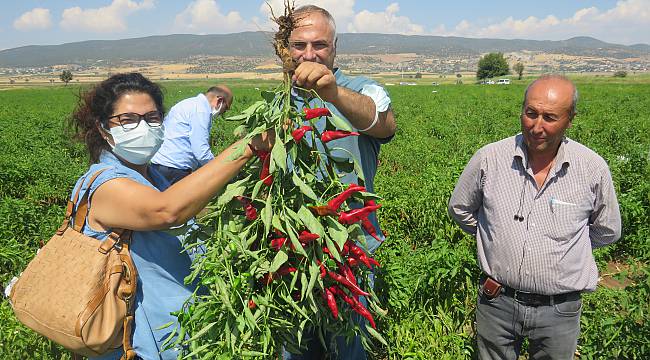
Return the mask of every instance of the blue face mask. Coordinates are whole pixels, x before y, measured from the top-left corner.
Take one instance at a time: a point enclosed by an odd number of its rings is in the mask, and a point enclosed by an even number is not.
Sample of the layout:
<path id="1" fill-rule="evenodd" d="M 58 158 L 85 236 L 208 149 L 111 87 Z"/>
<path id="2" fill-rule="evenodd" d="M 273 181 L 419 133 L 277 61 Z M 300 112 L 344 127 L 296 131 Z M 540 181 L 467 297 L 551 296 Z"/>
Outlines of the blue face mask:
<path id="1" fill-rule="evenodd" d="M 148 163 L 158 150 L 162 144 L 164 139 L 164 126 L 155 127 L 151 127 L 143 121 L 134 129 L 126 131 L 120 126 L 116 126 L 110 129 L 115 145 L 109 144 L 112 148 L 115 155 L 135 165 L 142 165 Z"/>

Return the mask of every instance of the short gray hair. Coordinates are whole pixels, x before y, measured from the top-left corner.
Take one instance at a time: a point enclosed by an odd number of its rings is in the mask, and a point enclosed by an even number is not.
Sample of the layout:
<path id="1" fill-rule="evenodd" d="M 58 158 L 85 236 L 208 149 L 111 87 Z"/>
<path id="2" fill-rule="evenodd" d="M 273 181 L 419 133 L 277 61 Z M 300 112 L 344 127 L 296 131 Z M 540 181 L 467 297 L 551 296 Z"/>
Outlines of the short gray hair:
<path id="1" fill-rule="evenodd" d="M 315 5 L 306 5 L 296 8 L 293 13 L 294 19 L 299 19 L 309 13 L 319 13 L 327 19 L 330 24 L 333 31 L 333 40 L 336 40 L 336 24 L 334 19 L 332 15 L 328 11 L 323 8 L 319 7 Z"/>
<path id="2" fill-rule="evenodd" d="M 564 75 L 556 74 L 544 74 L 536 79 L 528 85 L 525 91 L 522 107 L 522 111 L 525 106 L 528 92 L 531 87 L 537 82 L 547 80 L 552 80 L 552 79 L 565 81 L 569 83 L 573 86 L 574 91 L 573 92 L 572 101 L 570 109 L 570 119 L 573 119 L 577 112 L 577 103 L 579 98 L 579 94 L 577 88 L 573 82 Z"/>

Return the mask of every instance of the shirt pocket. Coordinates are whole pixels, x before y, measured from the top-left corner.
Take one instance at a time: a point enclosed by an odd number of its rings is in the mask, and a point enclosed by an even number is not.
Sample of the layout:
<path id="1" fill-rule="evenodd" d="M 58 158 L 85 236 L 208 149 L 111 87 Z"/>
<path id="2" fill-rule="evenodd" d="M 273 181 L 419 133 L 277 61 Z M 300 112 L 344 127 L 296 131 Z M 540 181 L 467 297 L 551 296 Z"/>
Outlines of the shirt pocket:
<path id="1" fill-rule="evenodd" d="M 583 212 L 578 204 L 559 200 L 553 199 L 550 201 L 551 211 L 550 217 L 551 221 L 548 234 L 551 239 L 562 242 L 572 239 L 577 233 L 579 229 L 580 218 Z"/>

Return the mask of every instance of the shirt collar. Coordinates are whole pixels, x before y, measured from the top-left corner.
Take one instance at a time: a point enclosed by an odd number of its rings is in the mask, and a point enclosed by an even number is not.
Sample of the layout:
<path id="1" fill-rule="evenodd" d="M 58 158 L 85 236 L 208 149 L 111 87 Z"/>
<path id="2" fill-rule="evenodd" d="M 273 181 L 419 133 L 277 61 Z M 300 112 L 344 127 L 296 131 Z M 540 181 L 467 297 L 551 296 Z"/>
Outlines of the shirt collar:
<path id="1" fill-rule="evenodd" d="M 561 142 L 556 155 L 555 160 L 555 170 L 559 171 L 565 164 L 570 165 L 571 162 L 575 160 L 574 155 L 570 151 L 566 151 L 567 145 L 570 140 L 565 135 Z M 520 158 L 523 165 L 525 159 L 527 162 L 527 154 L 526 143 L 525 145 L 523 134 L 520 133 L 515 136 L 515 146 L 513 150 L 513 158 Z"/>
<path id="2" fill-rule="evenodd" d="M 211 113 L 212 109 L 212 108 L 209 101 L 205 95 L 206 94 L 201 93 L 197 95 L 197 98 L 199 98 L 200 103 L 206 108 L 208 113 Z"/>

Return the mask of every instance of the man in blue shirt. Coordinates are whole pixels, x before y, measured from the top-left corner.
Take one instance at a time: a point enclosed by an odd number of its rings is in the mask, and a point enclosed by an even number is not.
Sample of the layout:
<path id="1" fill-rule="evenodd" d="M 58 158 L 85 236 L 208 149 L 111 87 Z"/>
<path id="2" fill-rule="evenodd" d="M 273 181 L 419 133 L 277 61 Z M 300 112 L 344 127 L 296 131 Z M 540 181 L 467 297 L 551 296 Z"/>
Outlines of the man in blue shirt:
<path id="1" fill-rule="evenodd" d="M 220 85 L 211 87 L 204 93 L 181 101 L 172 107 L 164 120 L 165 131 L 164 136 L 164 141 L 161 147 L 151 160 L 152 166 L 162 174 L 172 185 L 214 158 L 210 145 L 210 132 L 212 125 L 212 117 L 225 113 L 231 106 L 233 99 L 233 94 L 228 87 Z"/>
<path id="2" fill-rule="evenodd" d="M 331 153 L 334 156 L 348 159 L 352 156 L 361 166 L 363 173 L 353 172 L 343 174 L 342 183 L 357 183 L 361 177 L 364 185 L 370 192 L 374 192 L 374 178 L 377 168 L 380 145 L 390 141 L 397 129 L 393 113 L 390 107 L 390 99 L 385 89 L 375 82 L 365 77 L 349 77 L 333 66 L 336 53 L 336 28 L 334 20 L 329 12 L 319 7 L 308 5 L 295 9 L 294 17 L 299 20 L 289 39 L 291 56 L 298 64 L 292 79 L 297 87 L 315 90 L 325 103 L 317 99 L 309 100 L 310 105 L 320 107 L 324 105 L 350 124 L 361 136 L 353 136 L 328 142 L 329 148 L 343 148 Z M 351 343 L 347 343 L 344 337 L 335 338 L 336 346 L 336 359 L 365 359 L 366 355 L 359 338 L 355 338 Z M 284 359 L 305 359 L 322 358 L 324 350 L 320 346 L 320 342 L 312 337 L 308 345 L 308 349 L 300 355 L 284 352 Z M 366 240 L 369 252 L 374 252 L 381 244 L 366 233 Z M 323 131 L 327 120 L 323 117 L 315 124 L 319 131 Z M 383 239 L 374 213 L 370 219 L 379 235 Z M 294 100 L 298 106 L 304 105 L 301 98 L 295 96 Z"/>

